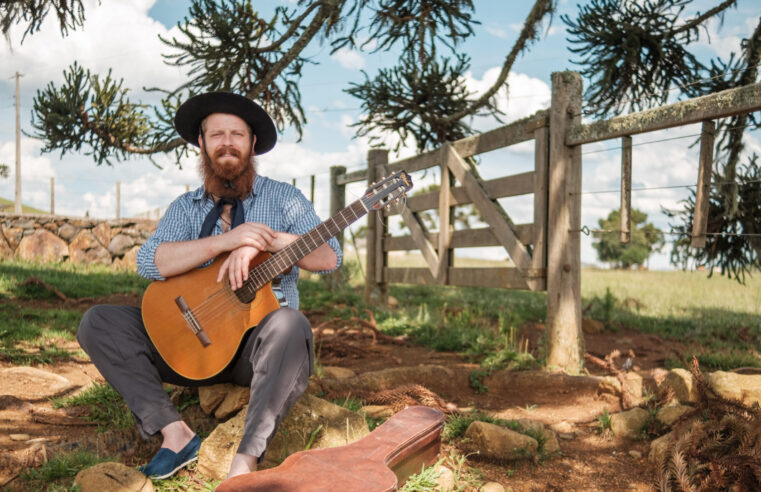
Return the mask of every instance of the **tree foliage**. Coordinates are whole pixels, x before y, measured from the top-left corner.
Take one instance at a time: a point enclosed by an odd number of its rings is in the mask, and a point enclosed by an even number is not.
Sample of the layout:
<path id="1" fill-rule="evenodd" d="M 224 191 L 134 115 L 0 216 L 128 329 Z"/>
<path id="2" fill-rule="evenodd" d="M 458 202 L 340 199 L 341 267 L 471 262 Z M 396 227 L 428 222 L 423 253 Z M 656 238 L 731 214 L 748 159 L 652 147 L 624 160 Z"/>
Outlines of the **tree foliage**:
<path id="1" fill-rule="evenodd" d="M 316 43 L 329 45 L 333 53 L 346 48 L 374 53 L 393 49 L 402 52 L 397 65 L 372 76 L 364 72 L 364 82 L 351 85 L 346 92 L 360 99 L 364 115 L 356 125 L 358 135 L 369 135 L 373 144 L 383 145 L 383 135 L 396 134 L 403 143 L 410 138 L 420 151 L 473 133 L 465 120 L 474 115 L 500 115 L 493 97 L 504 87 L 515 59 L 540 37 L 542 22 L 552 17 L 556 0 L 536 0 L 513 47 L 508 51 L 498 80 L 481 95 L 470 94 L 464 86 L 464 76 L 470 67 L 470 57 L 460 51 L 463 41 L 474 34 L 474 1 L 465 0 L 305 0 L 276 7 L 269 18 L 259 13 L 251 0 L 192 0 L 187 16 L 178 25 L 179 35 L 161 41 L 166 45 L 165 62 L 185 70 L 189 80 L 180 87 L 150 88 L 162 95 L 162 101 L 154 108 L 132 100 L 124 82 L 74 64 L 66 70 L 63 85 L 50 84 L 36 95 L 33 116 L 34 135 L 44 140 L 46 151 L 83 152 L 93 156 L 98 164 L 126 159 L 131 154 L 150 155 L 172 151 L 180 155 L 188 151 L 184 143 L 173 135 L 170 117 L 180 100 L 207 90 L 230 90 L 261 102 L 280 130 L 291 126 L 301 135 L 306 120 L 299 89 L 303 66 L 313 62 L 305 55 L 307 47 Z M 85 20 L 81 3 L 34 0 L 26 12 L 21 6 L 30 2 L 12 2 L 15 10 L 4 11 L 7 24 L 27 24 L 30 33 L 39 28 L 39 13 L 55 7 L 66 7 L 79 13 L 63 32 Z"/>
<path id="2" fill-rule="evenodd" d="M 678 239 L 673 243 L 671 254 L 671 262 L 686 268 L 692 265 L 704 266 L 712 276 L 714 269 L 718 269 L 721 273 L 744 283 L 746 274 L 750 274 L 754 270 L 761 270 L 761 225 L 758 220 L 761 215 L 761 169 L 757 162 L 757 156 L 753 155 L 746 164 L 740 166 L 738 177 L 738 202 L 737 213 L 730 215 L 726 213 L 726 195 L 717 189 L 710 194 L 706 244 L 705 248 L 695 249 L 690 247 L 693 217 L 695 206 L 695 190 L 684 202 L 684 209 L 680 211 L 664 211 L 669 217 L 678 221 L 671 225 L 672 232 L 678 235 Z"/>
<path id="3" fill-rule="evenodd" d="M 724 13 L 737 4 L 737 0 L 718 0 L 710 10 L 687 17 L 685 12 L 695 0 L 646 0 L 639 2 L 620 0 L 594 0 L 579 7 L 577 17 L 561 16 L 568 28 L 571 51 L 579 57 L 575 62 L 580 65 L 582 74 L 591 81 L 585 93 L 588 112 L 599 117 L 614 115 L 626 110 L 641 110 L 665 103 L 673 97 L 692 98 L 758 82 L 761 59 L 761 17 L 732 54 L 725 58 L 717 57 L 704 64 L 695 54 L 699 48 L 697 42 L 707 37 L 707 23 L 714 19 L 722 22 Z M 732 224 L 744 224 L 740 233 L 761 228 L 761 215 L 756 215 L 751 224 L 739 218 L 741 196 L 737 170 L 744 153 L 743 137 L 748 129 L 761 127 L 758 113 L 746 113 L 718 120 L 713 179 L 720 184 L 714 192 L 714 203 L 721 203 L 724 207 L 716 224 L 730 228 Z M 707 257 L 723 272 L 749 271 L 738 265 L 755 266 L 758 252 L 747 237 L 737 236 L 733 242 L 746 243 L 745 247 L 734 249 L 730 242 L 714 241 L 703 251 L 680 249 L 674 259 L 692 258 L 700 263 Z M 691 217 L 689 202 L 685 202 L 685 213 L 673 215 L 686 220 Z M 691 229 L 691 222 L 683 222 L 682 229 Z M 748 165 L 752 168 L 757 166 L 753 158 Z M 714 232 L 732 232 L 722 229 Z"/>
<path id="4" fill-rule="evenodd" d="M 631 231 L 629 243 L 620 243 L 620 210 L 613 210 L 606 219 L 598 219 L 600 229 L 607 232 L 596 232 L 594 236 L 593 245 L 601 261 L 614 264 L 618 268 L 628 269 L 634 266 L 643 265 L 652 253 L 661 249 L 664 243 L 663 234 L 651 223 L 646 223 L 647 214 L 636 209 L 631 209 Z"/>
<path id="5" fill-rule="evenodd" d="M 3 0 L 0 4 L 0 31 L 8 39 L 11 26 L 18 24 L 23 24 L 27 27 L 22 37 L 22 42 L 25 37 L 38 31 L 52 9 L 58 21 L 61 32 L 64 36 L 68 34 L 69 29 L 75 29 L 81 26 L 84 21 L 84 8 L 82 0 Z"/>

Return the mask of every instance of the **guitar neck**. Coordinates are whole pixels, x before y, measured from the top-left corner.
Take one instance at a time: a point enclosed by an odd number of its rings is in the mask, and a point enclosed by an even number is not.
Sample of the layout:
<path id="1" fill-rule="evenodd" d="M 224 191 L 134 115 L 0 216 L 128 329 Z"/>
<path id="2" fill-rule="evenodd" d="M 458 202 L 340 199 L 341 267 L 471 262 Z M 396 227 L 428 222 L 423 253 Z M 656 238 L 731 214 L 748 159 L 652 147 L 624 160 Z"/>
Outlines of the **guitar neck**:
<path id="1" fill-rule="evenodd" d="M 367 210 L 361 200 L 357 200 L 297 239 L 275 254 L 249 271 L 249 278 L 245 283 L 251 285 L 256 292 L 278 275 L 286 271 L 294 265 L 301 259 L 313 251 L 354 222 L 366 214 Z"/>

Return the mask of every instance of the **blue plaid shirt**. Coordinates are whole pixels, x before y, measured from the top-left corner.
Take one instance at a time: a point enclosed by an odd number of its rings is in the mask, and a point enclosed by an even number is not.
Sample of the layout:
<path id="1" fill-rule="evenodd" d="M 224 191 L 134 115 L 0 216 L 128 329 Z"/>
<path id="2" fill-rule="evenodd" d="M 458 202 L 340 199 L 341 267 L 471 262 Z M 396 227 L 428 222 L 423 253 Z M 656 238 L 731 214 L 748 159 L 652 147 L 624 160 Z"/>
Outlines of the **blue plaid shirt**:
<path id="1" fill-rule="evenodd" d="M 284 232 L 300 235 L 307 233 L 321 222 L 316 214 L 312 205 L 299 189 L 287 183 L 279 182 L 257 174 L 251 193 L 243 201 L 245 212 L 245 221 L 265 224 L 275 231 Z M 164 280 L 155 264 L 154 258 L 156 249 L 161 243 L 191 240 L 198 238 L 204 219 L 215 203 L 202 186 L 193 191 L 185 193 L 174 200 L 158 223 L 155 231 L 139 250 L 137 257 L 138 274 L 152 280 Z M 300 268 L 294 266 L 290 272 L 282 275 L 281 287 L 289 306 L 298 310 L 299 302 L 297 283 Z M 342 260 L 342 253 L 336 239 L 332 238 L 327 242 L 337 255 L 339 266 Z M 219 219 L 212 233 L 213 235 L 222 234 L 222 223 Z M 198 267 L 209 265 L 210 261 Z"/>

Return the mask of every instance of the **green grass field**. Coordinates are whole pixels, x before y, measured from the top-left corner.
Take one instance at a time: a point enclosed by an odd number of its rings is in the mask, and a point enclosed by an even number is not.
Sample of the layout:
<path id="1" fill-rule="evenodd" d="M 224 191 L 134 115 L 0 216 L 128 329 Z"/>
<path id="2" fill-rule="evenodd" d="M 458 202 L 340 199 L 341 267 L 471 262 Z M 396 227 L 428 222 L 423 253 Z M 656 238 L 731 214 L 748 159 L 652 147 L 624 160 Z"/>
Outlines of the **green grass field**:
<path id="1" fill-rule="evenodd" d="M 14 207 L 14 201 L 10 200 L 0 197 L 0 211 L 8 213 L 13 213 Z M 39 215 L 42 214 L 48 214 L 49 212 L 22 204 L 22 213 L 35 214 Z"/>

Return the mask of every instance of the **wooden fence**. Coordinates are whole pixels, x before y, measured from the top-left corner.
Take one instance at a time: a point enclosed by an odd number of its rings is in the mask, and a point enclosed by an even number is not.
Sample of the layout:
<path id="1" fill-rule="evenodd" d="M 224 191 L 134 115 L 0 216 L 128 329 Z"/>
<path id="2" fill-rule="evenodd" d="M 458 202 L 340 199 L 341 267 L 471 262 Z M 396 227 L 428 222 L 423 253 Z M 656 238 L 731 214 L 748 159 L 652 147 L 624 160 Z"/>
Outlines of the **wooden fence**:
<path id="1" fill-rule="evenodd" d="M 630 238 L 631 194 L 631 135 L 702 122 L 701 151 L 696 175 L 698 183 L 692 245 L 700 248 L 705 241 L 714 141 L 714 119 L 761 110 L 761 84 L 751 85 L 589 124 L 582 124 L 582 86 L 580 74 L 573 72 L 552 73 L 552 92 L 550 109 L 485 133 L 446 144 L 438 149 L 410 158 L 389 163 L 387 150 L 369 151 L 367 169 L 348 173 L 344 167 L 331 167 L 331 214 L 345 206 L 345 184 L 363 181 L 371 183 L 388 174 L 402 169 L 412 172 L 433 168 L 440 168 L 440 190 L 410 197 L 400 212 L 411 235 L 394 237 L 388 234 L 387 221 L 390 213 L 368 215 L 366 297 L 384 300 L 388 283 L 406 283 L 496 287 L 547 291 L 548 366 L 574 371 L 582 366 L 584 351 L 581 327 L 580 260 L 582 145 L 622 137 L 621 240 L 626 243 Z M 482 153 L 528 141 L 533 139 L 535 148 L 534 171 L 490 180 L 481 180 L 470 158 Z M 453 261 L 455 247 L 503 246 L 515 266 L 507 268 L 454 268 Z M 534 194 L 533 224 L 515 224 L 496 199 L 527 194 Z M 458 231 L 453 228 L 453 207 L 472 203 L 490 227 Z M 391 268 L 388 264 L 388 251 L 420 250 L 428 268 Z M 439 233 L 430 233 L 417 214 L 426 210 L 438 210 Z"/>

